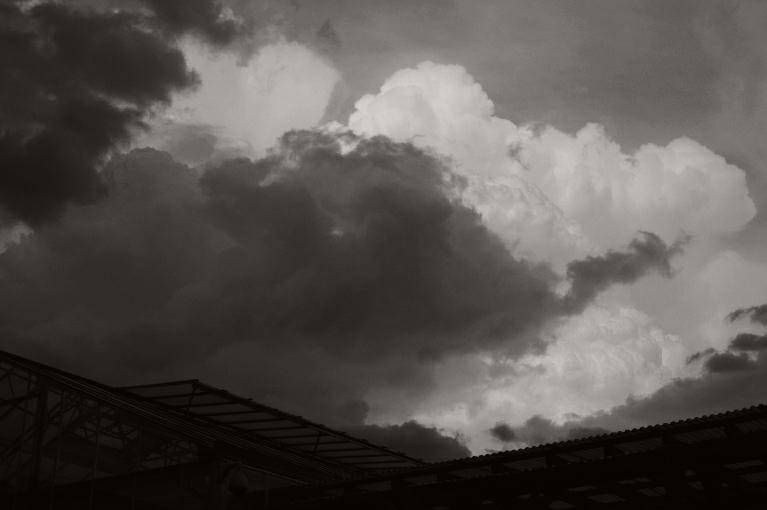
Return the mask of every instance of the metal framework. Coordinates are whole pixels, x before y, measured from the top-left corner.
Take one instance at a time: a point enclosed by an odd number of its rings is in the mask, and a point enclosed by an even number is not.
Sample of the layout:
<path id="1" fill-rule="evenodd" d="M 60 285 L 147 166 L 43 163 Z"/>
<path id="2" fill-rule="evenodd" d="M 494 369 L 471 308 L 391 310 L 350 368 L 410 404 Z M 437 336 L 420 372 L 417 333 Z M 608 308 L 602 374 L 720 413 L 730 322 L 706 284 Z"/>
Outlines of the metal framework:
<path id="1" fill-rule="evenodd" d="M 423 463 L 403 454 L 389 450 L 305 419 L 227 392 L 196 380 L 186 380 L 158 384 L 128 387 L 124 390 L 159 404 L 192 422 L 224 429 L 239 434 L 253 437 L 280 450 L 298 452 L 316 458 L 361 470 L 403 468 L 416 466 Z"/>
<path id="2" fill-rule="evenodd" d="M 242 491 L 263 491 L 265 499 L 272 488 L 333 481 L 361 475 L 383 467 L 414 467 L 422 462 L 298 417 L 264 406 L 197 381 L 183 381 L 116 389 L 0 350 L 0 508 L 157 508 L 210 508 L 211 493 L 223 492 L 225 501 L 231 498 L 233 476 Z"/>
<path id="3" fill-rule="evenodd" d="M 311 510 L 332 509 L 413 510 L 502 509 L 657 509 L 712 508 L 754 510 L 767 507 L 767 405 L 727 413 L 559 443 L 441 463 L 428 464 L 192 379 L 116 389 L 0 350 L 0 509 L 258 509 Z"/>

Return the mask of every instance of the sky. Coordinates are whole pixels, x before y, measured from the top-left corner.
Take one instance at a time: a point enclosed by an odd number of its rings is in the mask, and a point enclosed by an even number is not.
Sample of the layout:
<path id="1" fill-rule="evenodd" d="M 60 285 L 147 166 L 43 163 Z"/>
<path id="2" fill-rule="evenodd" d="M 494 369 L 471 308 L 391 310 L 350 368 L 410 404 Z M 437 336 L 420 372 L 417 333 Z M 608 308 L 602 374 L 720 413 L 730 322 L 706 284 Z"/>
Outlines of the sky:
<path id="1" fill-rule="evenodd" d="M 767 3 L 756 0 L 673 1 L 263 0 L 1 0 L 0 7 L 0 244 L 0 347 L 117 386 L 192 377 L 432 461 L 491 452 L 741 408 L 767 400 L 767 40 Z"/>

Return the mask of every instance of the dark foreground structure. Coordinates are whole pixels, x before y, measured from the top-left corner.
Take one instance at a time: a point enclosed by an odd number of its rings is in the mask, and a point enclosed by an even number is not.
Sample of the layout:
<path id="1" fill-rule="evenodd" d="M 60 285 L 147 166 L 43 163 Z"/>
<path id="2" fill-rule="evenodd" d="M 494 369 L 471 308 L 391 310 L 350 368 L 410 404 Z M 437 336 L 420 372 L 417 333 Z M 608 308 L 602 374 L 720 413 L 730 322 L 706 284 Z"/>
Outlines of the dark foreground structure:
<path id="1" fill-rule="evenodd" d="M 767 509 L 767 405 L 722 414 L 542 446 L 440 463 L 429 464 L 193 380 L 179 381 L 116 389 L 0 350 L 0 509 L 308 509 L 441 509 L 684 509 L 688 508 Z"/>

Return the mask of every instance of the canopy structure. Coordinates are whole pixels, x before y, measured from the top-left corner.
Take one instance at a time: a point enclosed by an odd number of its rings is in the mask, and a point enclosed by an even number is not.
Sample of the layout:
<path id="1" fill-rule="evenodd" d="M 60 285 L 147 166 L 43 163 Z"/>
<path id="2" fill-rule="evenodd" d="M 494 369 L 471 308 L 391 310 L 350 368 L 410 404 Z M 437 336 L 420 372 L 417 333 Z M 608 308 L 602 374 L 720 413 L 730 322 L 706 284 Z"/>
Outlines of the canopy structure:
<path id="1" fill-rule="evenodd" d="M 205 426 L 211 426 L 247 437 L 281 451 L 299 453 L 310 458 L 326 462 L 330 465 L 347 469 L 351 473 L 373 470 L 411 467 L 422 463 L 401 453 L 397 453 L 305 419 L 233 394 L 225 390 L 212 387 L 197 380 L 188 380 L 124 388 L 129 392 L 157 403 L 186 420 Z"/>
<path id="2" fill-rule="evenodd" d="M 693 508 L 762 509 L 767 501 L 767 405 L 732 412 L 525 449 L 430 464 L 192 379 L 116 389 L 0 350 L 0 509 L 264 509 L 419 509 L 428 510 L 475 509 L 672 509 Z"/>
<path id="3" fill-rule="evenodd" d="M 221 492 L 220 499 L 229 500 L 234 492 L 268 491 L 273 488 L 343 480 L 385 468 L 403 468 L 423 465 L 421 461 L 196 381 L 182 381 L 116 389 L 0 350 L 0 508 L 121 508 L 209 508 L 210 498 Z"/>

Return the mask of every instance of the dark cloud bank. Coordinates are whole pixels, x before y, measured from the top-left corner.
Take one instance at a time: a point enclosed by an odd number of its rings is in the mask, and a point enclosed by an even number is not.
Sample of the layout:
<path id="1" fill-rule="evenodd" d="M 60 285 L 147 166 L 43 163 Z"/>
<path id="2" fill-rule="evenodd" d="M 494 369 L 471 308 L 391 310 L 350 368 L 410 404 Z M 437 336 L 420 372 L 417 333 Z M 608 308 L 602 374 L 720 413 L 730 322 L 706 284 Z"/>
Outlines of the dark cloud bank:
<path id="1" fill-rule="evenodd" d="M 534 332 L 545 322 L 578 310 L 609 282 L 627 282 L 652 269 L 664 272 L 673 249 L 647 233 L 626 249 L 570 265 L 573 292 L 561 299 L 551 291 L 555 278 L 548 268 L 512 258 L 499 241 L 485 229 L 476 213 L 451 200 L 446 190 L 453 178 L 437 160 L 411 146 L 378 138 L 366 140 L 307 131 L 288 133 L 270 156 L 256 161 L 235 158 L 199 174 L 159 151 L 144 149 L 111 159 L 99 176 L 106 185 L 106 197 L 98 203 L 70 208 L 56 223 L 43 226 L 0 256 L 0 327 L 6 347 L 116 383 L 174 376 L 198 376 L 334 424 L 359 426 L 366 412 L 354 407 L 372 387 L 397 386 L 426 392 L 432 383 L 423 367 L 444 354 L 502 347 L 517 355 L 539 346 Z M 392 430 L 393 436 L 414 437 L 416 424 Z M 353 151 L 342 150 L 344 143 L 357 144 Z"/>
<path id="2" fill-rule="evenodd" d="M 501 422 L 487 432 L 500 443 L 535 444 L 576 438 L 630 428 L 688 418 L 700 415 L 722 412 L 764 403 L 764 389 L 767 385 L 767 334 L 739 333 L 729 343 L 727 349 L 721 352 L 709 348 L 690 357 L 689 362 L 701 362 L 704 370 L 701 378 L 675 380 L 648 397 L 640 399 L 630 398 L 624 405 L 581 419 L 573 420 L 560 425 L 540 416 L 533 416 L 518 428 Z M 735 310 L 728 317 L 729 321 L 748 320 L 758 325 L 767 326 L 767 304 Z"/>
<path id="3" fill-rule="evenodd" d="M 97 169 L 112 149 L 128 140 L 132 131 L 142 127 L 144 118 L 154 105 L 169 102 L 172 92 L 193 86 L 197 80 L 175 43 L 175 37 L 190 31 L 216 44 L 226 44 L 236 36 L 236 28 L 232 22 L 222 18 L 222 6 L 213 0 L 120 2 L 87 5 L 83 2 L 42 3 L 31 7 L 18 0 L 5 0 L 0 5 L 0 65 L 3 75 L 0 81 L 0 211 L 7 220 L 21 220 L 33 226 L 56 219 L 69 203 L 91 203 L 105 193 L 105 187 Z"/>

